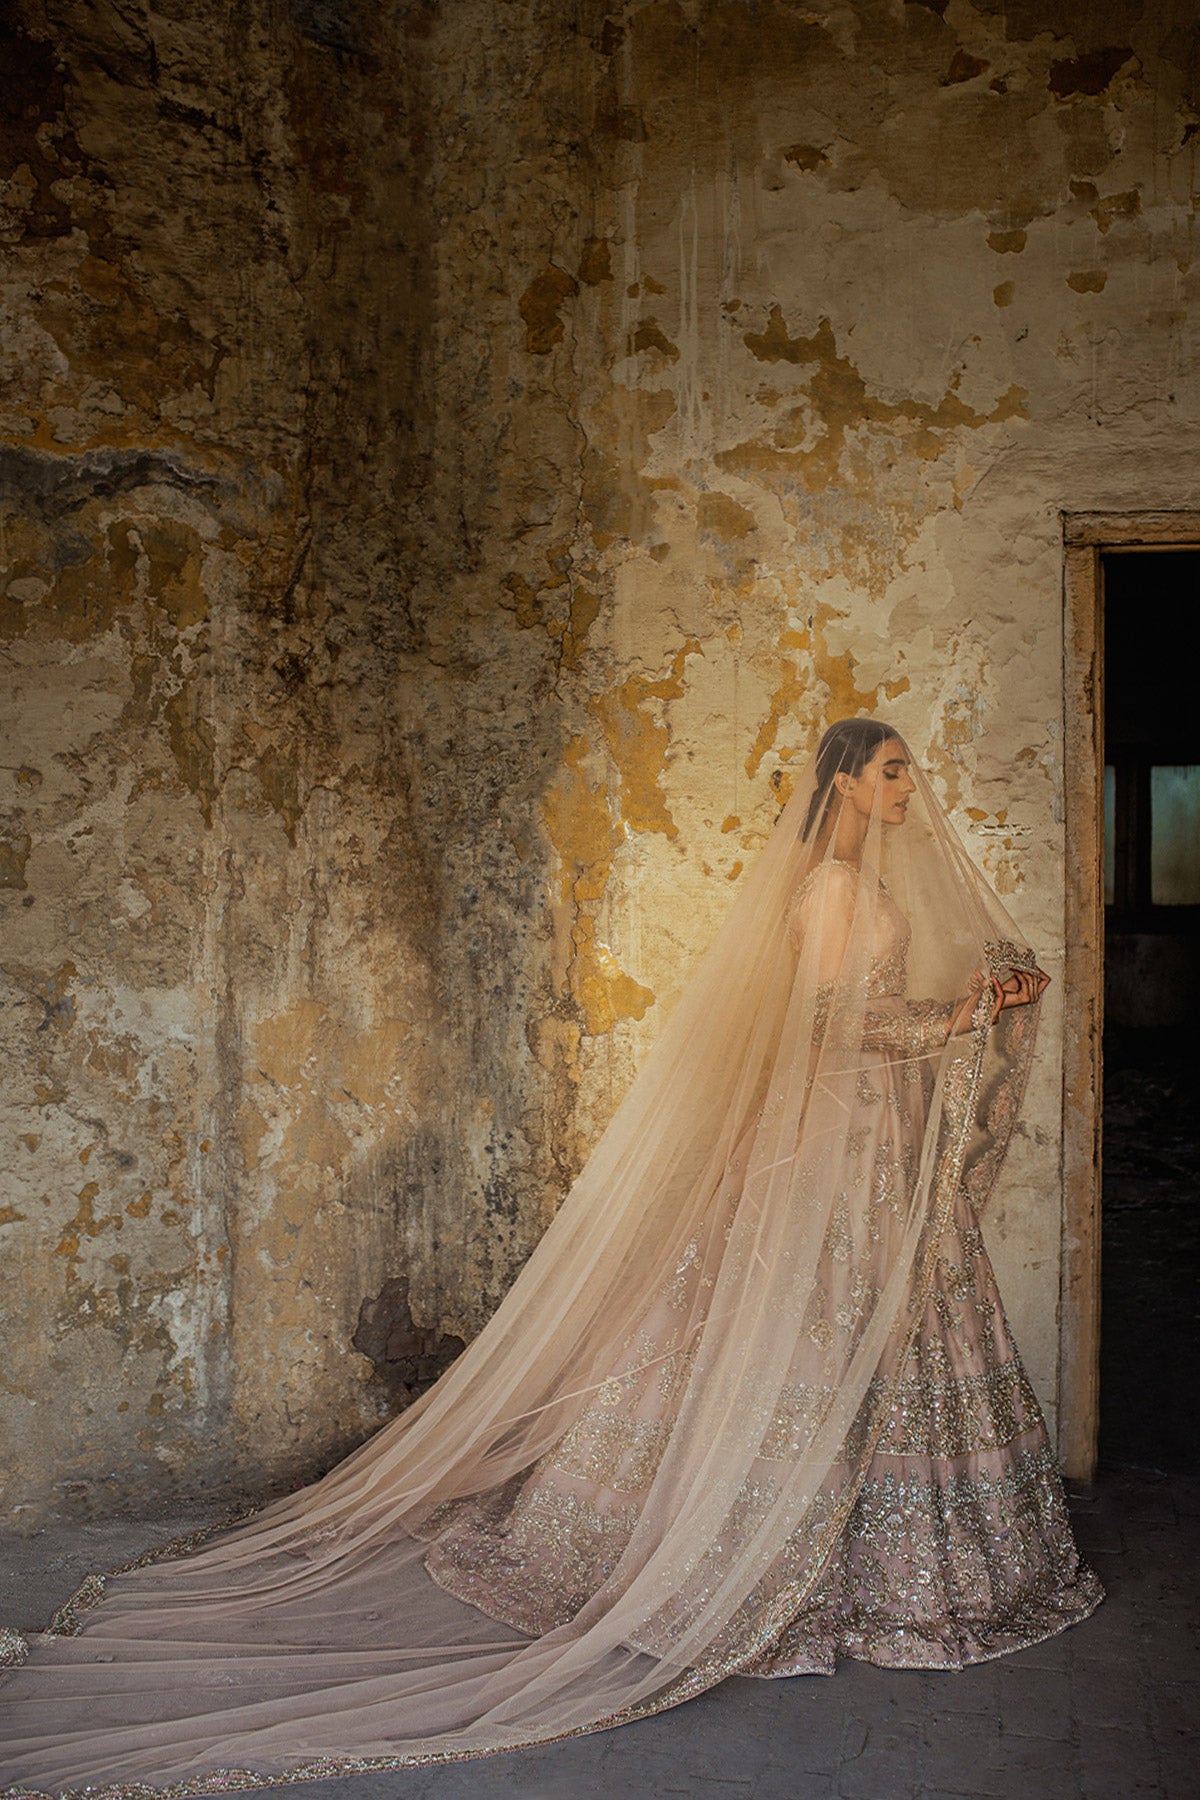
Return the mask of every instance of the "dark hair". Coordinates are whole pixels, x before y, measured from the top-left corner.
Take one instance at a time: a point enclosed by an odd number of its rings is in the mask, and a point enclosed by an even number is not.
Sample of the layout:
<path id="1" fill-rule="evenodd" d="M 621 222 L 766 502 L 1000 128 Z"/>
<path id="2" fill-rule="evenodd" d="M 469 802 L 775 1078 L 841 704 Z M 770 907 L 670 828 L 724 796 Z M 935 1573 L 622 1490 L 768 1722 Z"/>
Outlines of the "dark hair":
<path id="1" fill-rule="evenodd" d="M 808 808 L 801 835 L 805 841 L 824 823 L 833 803 L 836 775 L 842 772 L 857 778 L 882 745 L 890 739 L 899 739 L 900 735 L 894 728 L 880 721 L 866 718 L 852 718 L 838 721 L 827 729 L 819 743 L 816 760 L 816 787 Z"/>

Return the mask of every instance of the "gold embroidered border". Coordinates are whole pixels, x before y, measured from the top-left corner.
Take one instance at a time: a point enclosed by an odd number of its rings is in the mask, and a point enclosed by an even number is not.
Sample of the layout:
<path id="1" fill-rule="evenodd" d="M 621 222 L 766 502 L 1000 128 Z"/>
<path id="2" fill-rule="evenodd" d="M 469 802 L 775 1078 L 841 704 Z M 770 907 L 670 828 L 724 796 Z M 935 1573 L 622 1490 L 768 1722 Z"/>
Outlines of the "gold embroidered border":
<path id="1" fill-rule="evenodd" d="M 103 1573 L 88 1575 L 71 1596 L 54 1613 L 45 1632 L 38 1635 L 65 1637 L 77 1636 L 83 1629 L 82 1615 L 98 1604 L 103 1597 L 108 1580 L 160 1562 L 186 1556 L 213 1537 L 248 1521 L 261 1511 L 261 1507 L 252 1507 L 246 1511 L 177 1537 Z"/>
<path id="2" fill-rule="evenodd" d="M 987 941 L 983 947 L 988 960 L 990 972 L 995 976 L 1005 969 L 1029 972 L 1036 972 L 1038 967 L 1034 951 L 1029 947 L 1010 940 Z"/>

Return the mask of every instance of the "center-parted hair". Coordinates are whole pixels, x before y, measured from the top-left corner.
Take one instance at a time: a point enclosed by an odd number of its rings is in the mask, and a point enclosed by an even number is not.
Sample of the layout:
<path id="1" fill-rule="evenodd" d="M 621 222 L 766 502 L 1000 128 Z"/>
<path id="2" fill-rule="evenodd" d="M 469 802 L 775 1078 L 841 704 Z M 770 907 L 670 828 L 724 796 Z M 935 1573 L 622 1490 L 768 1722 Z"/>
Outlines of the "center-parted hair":
<path id="1" fill-rule="evenodd" d="M 836 792 L 835 777 L 840 772 L 857 778 L 882 745 L 890 739 L 902 740 L 899 733 L 887 723 L 867 718 L 851 718 L 839 721 L 828 728 L 819 743 L 816 759 L 816 786 L 806 814 L 801 836 L 805 841 L 826 821 Z"/>

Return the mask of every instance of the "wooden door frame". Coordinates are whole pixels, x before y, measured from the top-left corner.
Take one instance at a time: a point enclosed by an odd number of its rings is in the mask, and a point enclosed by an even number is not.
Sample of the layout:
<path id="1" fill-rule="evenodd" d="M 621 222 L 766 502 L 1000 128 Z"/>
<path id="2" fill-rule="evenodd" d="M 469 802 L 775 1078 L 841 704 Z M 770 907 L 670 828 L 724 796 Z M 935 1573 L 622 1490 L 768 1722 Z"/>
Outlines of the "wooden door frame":
<path id="1" fill-rule="evenodd" d="M 1133 513 L 1064 513 L 1064 803 L 1066 852 L 1063 1099 L 1063 1255 L 1061 1276 L 1058 1386 L 1060 1459 L 1069 1478 L 1089 1482 L 1095 1473 L 1099 1422 L 1099 1391 L 1104 944 L 1103 838 L 1104 708 L 1102 555 L 1107 552 L 1200 549 L 1200 511 L 1148 511 Z"/>

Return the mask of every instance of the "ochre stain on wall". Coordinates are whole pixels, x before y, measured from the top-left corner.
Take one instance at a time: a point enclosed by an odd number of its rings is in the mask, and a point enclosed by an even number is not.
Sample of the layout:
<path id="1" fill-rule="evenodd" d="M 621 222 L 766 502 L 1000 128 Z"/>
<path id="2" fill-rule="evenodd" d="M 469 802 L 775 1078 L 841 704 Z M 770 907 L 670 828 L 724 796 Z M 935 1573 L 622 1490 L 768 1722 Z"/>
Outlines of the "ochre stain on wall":
<path id="1" fill-rule="evenodd" d="M 611 873 L 614 856 L 625 833 L 610 811 L 608 790 L 602 782 L 590 783 L 585 770 L 586 740 L 576 739 L 564 752 L 562 771 L 543 804 L 546 827 L 560 861 L 556 973 L 580 1011 L 587 1031 L 595 1036 L 609 1032 L 620 1018 L 640 1019 L 654 1000 L 653 993 L 626 975 L 597 935 L 596 918 Z M 658 820 L 642 829 L 664 829 Z"/>
<path id="2" fill-rule="evenodd" d="M 1048 79 L 1050 90 L 1058 100 L 1068 100 L 1075 96 L 1096 97 L 1103 94 L 1118 73 L 1135 58 L 1131 47 L 1108 46 L 1090 51 L 1080 56 L 1055 59 L 1050 64 Z"/>
<path id="3" fill-rule="evenodd" d="M 796 393 L 804 396 L 804 405 L 790 409 L 766 443 L 740 445 L 719 455 L 718 465 L 735 473 L 776 474 L 816 494 L 836 480 L 862 479 L 866 475 L 861 455 L 845 457 L 850 439 L 874 426 L 894 427 L 900 448 L 927 461 L 941 457 L 952 434 L 1022 416 L 1026 391 L 1012 384 L 985 415 L 964 404 L 957 391 L 962 378 L 956 375 L 936 405 L 909 399 L 891 404 L 870 393 L 862 375 L 849 358 L 838 354 L 829 319 L 822 318 L 814 335 L 790 338 L 781 308 L 773 305 L 763 333 L 745 332 L 744 341 L 757 360 L 815 367 L 814 372 Z"/>
<path id="4" fill-rule="evenodd" d="M 526 326 L 526 349 L 535 354 L 546 354 L 564 338 L 565 326 L 559 312 L 564 303 L 578 292 L 578 281 L 565 270 L 551 264 L 541 272 L 521 296 L 520 311 Z"/>
<path id="5" fill-rule="evenodd" d="M 698 640 L 689 640 L 675 652 L 668 675 L 657 680 L 639 674 L 631 675 L 614 690 L 597 696 L 589 706 L 599 721 L 619 775 L 621 815 L 630 831 L 657 831 L 672 839 L 678 830 L 668 810 L 661 780 L 666 764 L 671 734 L 648 703 L 656 700 L 666 703 L 684 694 L 687 658 L 702 651 Z"/>
<path id="6" fill-rule="evenodd" d="M 826 628 L 848 615 L 820 602 L 813 609 L 811 623 L 800 629 L 790 628 L 777 639 L 776 658 L 780 675 L 745 763 L 747 777 L 754 779 L 768 753 L 775 749 L 781 725 L 818 703 L 829 720 L 879 711 L 911 686 L 907 677 L 886 680 L 871 687 L 859 687 L 855 680 L 855 661 L 852 651 L 831 652 L 826 641 Z"/>

